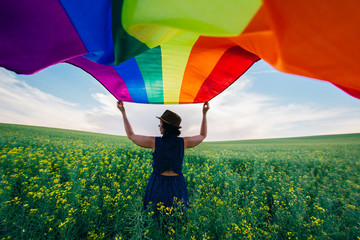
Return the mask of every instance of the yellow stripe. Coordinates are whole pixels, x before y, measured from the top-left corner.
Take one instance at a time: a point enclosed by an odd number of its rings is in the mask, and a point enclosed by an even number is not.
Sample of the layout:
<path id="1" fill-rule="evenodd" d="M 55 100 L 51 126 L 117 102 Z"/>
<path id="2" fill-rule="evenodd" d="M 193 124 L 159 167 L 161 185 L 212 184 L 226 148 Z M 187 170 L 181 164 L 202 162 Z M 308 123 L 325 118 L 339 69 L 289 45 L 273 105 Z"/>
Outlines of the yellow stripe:
<path id="1" fill-rule="evenodd" d="M 199 35 L 192 33 L 184 33 L 176 38 L 161 46 L 162 58 L 163 78 L 163 82 L 164 104 L 175 104 L 179 103 L 180 92 L 184 73 L 191 50 Z"/>

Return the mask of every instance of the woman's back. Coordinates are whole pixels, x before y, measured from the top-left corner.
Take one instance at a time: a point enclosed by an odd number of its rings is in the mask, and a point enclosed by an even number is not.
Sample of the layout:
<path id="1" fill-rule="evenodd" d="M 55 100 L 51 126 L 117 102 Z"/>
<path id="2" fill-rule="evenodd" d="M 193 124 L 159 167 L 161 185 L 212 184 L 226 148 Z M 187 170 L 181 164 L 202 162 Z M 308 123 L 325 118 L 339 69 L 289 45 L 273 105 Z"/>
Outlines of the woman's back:
<path id="1" fill-rule="evenodd" d="M 155 137 L 155 150 L 153 154 L 153 170 L 155 174 L 160 174 L 168 170 L 171 170 L 177 174 L 182 174 L 182 166 L 184 155 L 184 142 L 183 138 L 178 137 L 174 136 L 168 137 Z"/>

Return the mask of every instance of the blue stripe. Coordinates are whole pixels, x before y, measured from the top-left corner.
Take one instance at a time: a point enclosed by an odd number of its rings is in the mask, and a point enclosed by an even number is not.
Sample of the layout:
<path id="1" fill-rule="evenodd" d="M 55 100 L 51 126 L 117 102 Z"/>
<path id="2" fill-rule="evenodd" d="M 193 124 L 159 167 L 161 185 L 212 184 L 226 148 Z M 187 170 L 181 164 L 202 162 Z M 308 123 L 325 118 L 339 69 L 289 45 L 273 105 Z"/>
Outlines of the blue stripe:
<path id="1" fill-rule="evenodd" d="M 85 55 L 86 58 L 95 62 L 108 65 L 113 65 L 114 59 L 114 50 L 112 38 L 111 13 L 111 0 L 59 0 L 75 28 L 89 53 L 90 54 Z"/>
<path id="2" fill-rule="evenodd" d="M 134 57 L 130 59 L 117 66 L 114 66 L 114 68 L 120 76 L 124 81 L 127 87 L 131 97 L 134 101 L 134 102 L 143 103 L 149 103 L 148 97 L 147 94 L 146 89 L 142 75 L 139 69 L 136 61 Z"/>

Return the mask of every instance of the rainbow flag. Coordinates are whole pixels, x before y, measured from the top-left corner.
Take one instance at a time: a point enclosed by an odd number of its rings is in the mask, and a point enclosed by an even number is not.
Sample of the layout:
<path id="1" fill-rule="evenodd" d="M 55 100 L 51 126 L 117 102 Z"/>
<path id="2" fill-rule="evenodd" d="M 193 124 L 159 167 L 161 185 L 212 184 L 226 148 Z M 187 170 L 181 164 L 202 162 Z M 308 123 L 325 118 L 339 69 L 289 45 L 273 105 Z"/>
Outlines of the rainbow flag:
<path id="1" fill-rule="evenodd" d="M 357 58 L 360 53 L 359 40 L 360 1 L 347 1 L 340 4 L 334 1 L 287 0 L 252 0 L 205 1 L 115 0 L 34 0 L 0 1 L 0 66 L 21 74 L 31 74 L 52 65 L 62 62 L 67 62 L 83 69 L 93 76 L 119 100 L 142 103 L 168 104 L 205 102 L 211 100 L 238 79 L 259 59 L 263 59 L 281 71 L 331 82 L 353 96 L 360 98 L 360 69 L 357 63 Z"/>

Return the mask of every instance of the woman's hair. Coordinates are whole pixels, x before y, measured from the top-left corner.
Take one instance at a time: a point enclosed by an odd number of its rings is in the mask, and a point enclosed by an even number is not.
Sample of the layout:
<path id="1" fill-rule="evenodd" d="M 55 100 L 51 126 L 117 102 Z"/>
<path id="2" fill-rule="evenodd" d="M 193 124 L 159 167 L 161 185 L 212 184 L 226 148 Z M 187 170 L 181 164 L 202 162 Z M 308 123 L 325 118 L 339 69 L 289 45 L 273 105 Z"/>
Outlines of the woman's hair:
<path id="1" fill-rule="evenodd" d="M 164 132 L 163 137 L 178 136 L 181 134 L 180 130 L 176 127 L 169 124 L 163 121 L 162 122 L 162 126 L 164 130 Z"/>

